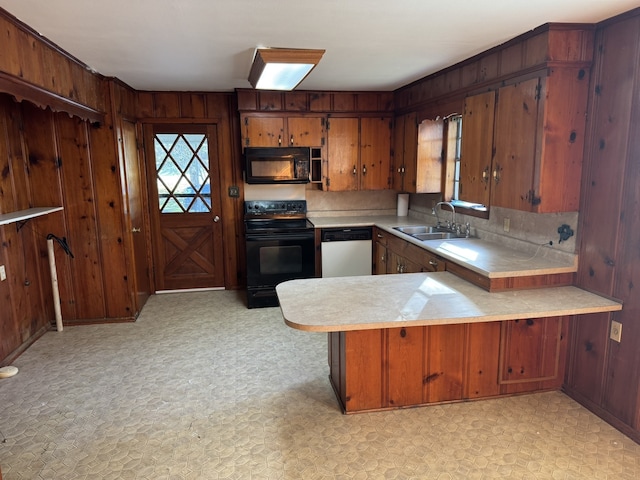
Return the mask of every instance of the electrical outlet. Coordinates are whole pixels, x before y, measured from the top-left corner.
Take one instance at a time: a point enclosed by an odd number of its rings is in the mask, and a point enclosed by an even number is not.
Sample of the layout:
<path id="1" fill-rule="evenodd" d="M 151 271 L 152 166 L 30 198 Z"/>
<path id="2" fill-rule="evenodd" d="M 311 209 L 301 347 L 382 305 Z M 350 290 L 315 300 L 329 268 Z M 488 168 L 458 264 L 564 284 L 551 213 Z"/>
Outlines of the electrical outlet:
<path id="1" fill-rule="evenodd" d="M 510 218 L 504 218 L 503 223 L 503 228 L 504 232 L 509 232 L 510 230 Z"/>
<path id="2" fill-rule="evenodd" d="M 612 321 L 611 324 L 610 335 L 610 339 L 620 343 L 621 341 L 622 324 L 621 323 L 616 321 Z"/>
<path id="3" fill-rule="evenodd" d="M 5 281 L 6 279 L 6 270 L 4 265 L 0 265 L 0 281 Z"/>

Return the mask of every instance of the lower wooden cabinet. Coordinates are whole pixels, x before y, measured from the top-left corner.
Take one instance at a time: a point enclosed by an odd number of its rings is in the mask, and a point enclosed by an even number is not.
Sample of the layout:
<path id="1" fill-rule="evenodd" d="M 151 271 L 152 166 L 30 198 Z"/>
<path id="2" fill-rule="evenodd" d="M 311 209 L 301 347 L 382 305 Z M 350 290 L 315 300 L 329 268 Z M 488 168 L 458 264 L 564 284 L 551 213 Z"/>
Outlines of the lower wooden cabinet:
<path id="1" fill-rule="evenodd" d="M 374 267 L 373 271 L 378 274 L 410 273 L 444 271 L 446 270 L 446 263 L 441 257 L 437 256 L 422 248 L 392 234 L 386 232 L 377 228 L 374 231 Z"/>
<path id="2" fill-rule="evenodd" d="M 465 324 L 406 327 L 329 333 L 330 379 L 344 413 L 390 409 L 429 404 L 492 397 L 517 393 L 557 389 L 561 387 L 564 375 L 569 316 L 537 319 Z"/>

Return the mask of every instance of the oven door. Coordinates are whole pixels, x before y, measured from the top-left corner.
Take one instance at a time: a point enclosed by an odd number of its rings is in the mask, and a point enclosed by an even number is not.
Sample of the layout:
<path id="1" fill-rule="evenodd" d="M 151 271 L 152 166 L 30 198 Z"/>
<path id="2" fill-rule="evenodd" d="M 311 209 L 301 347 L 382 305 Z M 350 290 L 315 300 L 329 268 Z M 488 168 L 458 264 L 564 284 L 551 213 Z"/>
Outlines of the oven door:
<path id="1" fill-rule="evenodd" d="M 247 267 L 247 287 L 249 299 L 249 308 L 257 306 L 278 306 L 275 290 L 276 285 L 285 281 L 300 278 L 310 278 L 315 276 L 315 246 L 313 229 L 292 233 L 277 233 L 263 234 L 255 233 L 247 234 L 246 241 Z"/>
<path id="2" fill-rule="evenodd" d="M 314 237 L 313 231 L 306 232 L 282 234 L 253 234 L 247 235 L 247 286 L 274 286 L 284 281 L 299 278 L 307 278 L 315 276 L 315 260 Z"/>

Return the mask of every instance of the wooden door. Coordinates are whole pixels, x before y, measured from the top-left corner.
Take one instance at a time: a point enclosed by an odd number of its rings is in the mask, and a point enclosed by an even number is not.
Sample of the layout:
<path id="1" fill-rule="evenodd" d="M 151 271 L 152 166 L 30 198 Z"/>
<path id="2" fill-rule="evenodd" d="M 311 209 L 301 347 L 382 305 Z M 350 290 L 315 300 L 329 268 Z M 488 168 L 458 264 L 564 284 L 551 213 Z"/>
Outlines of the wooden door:
<path id="1" fill-rule="evenodd" d="M 462 134 L 461 147 L 459 200 L 482 204 L 488 207 L 490 200 L 490 187 L 494 121 L 495 111 L 495 92 L 492 91 L 468 97 L 465 100 L 462 122 Z"/>
<path id="2" fill-rule="evenodd" d="M 244 147 L 248 146 L 253 147 L 274 147 L 285 146 L 284 135 L 284 117 L 266 117 L 244 116 L 241 119 L 243 136 L 242 145 Z"/>
<path id="3" fill-rule="evenodd" d="M 216 125 L 146 125 L 145 130 L 145 142 L 148 159 L 151 199 L 152 240 L 154 255 L 154 277 L 157 290 L 169 290 L 191 288 L 224 287 L 224 278 L 221 212 L 221 203 L 217 153 L 218 149 Z"/>
<path id="4" fill-rule="evenodd" d="M 321 147 L 324 145 L 325 129 L 325 117 L 288 117 L 287 122 L 287 130 L 288 145 L 292 146 L 311 147 Z"/>
<path id="5" fill-rule="evenodd" d="M 376 118 L 361 117 L 360 134 L 360 190 L 373 190 L 388 189 L 391 185 L 391 131 L 392 120 L 388 117 L 374 117 Z"/>
<path id="6" fill-rule="evenodd" d="M 443 157 L 444 147 L 443 143 L 444 137 L 444 120 L 438 119 L 436 120 L 425 120 L 421 122 L 418 128 L 417 139 L 417 155 L 415 173 L 415 187 L 414 191 L 417 193 L 438 193 L 442 191 Z"/>
<path id="7" fill-rule="evenodd" d="M 533 184 L 536 152 L 536 132 L 538 120 L 538 106 L 540 91 L 540 82 L 538 77 L 524 82 L 504 87 L 499 90 L 496 111 L 494 135 L 495 154 L 493 164 L 491 195 L 490 205 L 527 211 L 532 211 Z"/>
<path id="8" fill-rule="evenodd" d="M 329 120 L 328 139 L 328 159 L 327 190 L 334 191 L 343 191 L 358 190 L 359 184 L 359 141 L 359 118 L 333 118 Z"/>
<path id="9" fill-rule="evenodd" d="M 134 284 L 136 299 L 136 315 L 145 303 L 151 292 L 149 261 L 147 237 L 148 228 L 145 214 L 148 210 L 148 201 L 147 190 L 141 170 L 137 146 L 136 124 L 123 119 L 122 124 L 122 152 L 124 161 L 126 186 L 128 223 L 127 227 L 130 229 L 133 247 L 134 279 Z"/>
<path id="10" fill-rule="evenodd" d="M 416 179 L 417 144 L 418 140 L 417 127 L 417 113 L 413 112 L 396 118 L 394 132 L 393 168 L 392 175 L 393 178 L 392 183 L 395 190 L 406 192 L 415 193 Z"/>

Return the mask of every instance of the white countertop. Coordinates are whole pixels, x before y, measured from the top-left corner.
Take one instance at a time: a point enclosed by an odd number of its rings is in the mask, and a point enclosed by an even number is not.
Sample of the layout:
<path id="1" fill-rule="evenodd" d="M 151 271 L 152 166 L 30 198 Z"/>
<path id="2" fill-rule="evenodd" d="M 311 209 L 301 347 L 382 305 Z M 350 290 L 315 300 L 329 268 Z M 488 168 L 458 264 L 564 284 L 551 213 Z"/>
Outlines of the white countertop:
<path id="1" fill-rule="evenodd" d="M 322 332 L 359 330 L 411 326 L 484 322 L 583 314 L 621 310 L 622 304 L 572 286 L 507 291 L 490 293 L 448 272 L 383 275 L 293 280 L 279 284 L 276 288 L 283 316 L 287 325 L 300 330 Z"/>
<path id="2" fill-rule="evenodd" d="M 308 218 L 316 228 L 324 228 L 370 226 L 375 226 L 440 256 L 446 260 L 459 264 L 483 276 L 490 278 L 498 278 L 567 273 L 577 272 L 577 257 L 573 255 L 566 255 L 562 260 L 545 256 L 545 247 L 539 247 L 534 253 L 517 250 L 501 244 L 477 238 L 446 240 L 437 240 L 421 241 L 410 236 L 393 229 L 393 227 L 405 225 L 424 225 L 425 221 L 420 221 L 410 217 L 382 216 L 335 216 L 331 217 L 312 217 Z"/>

